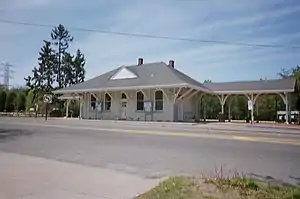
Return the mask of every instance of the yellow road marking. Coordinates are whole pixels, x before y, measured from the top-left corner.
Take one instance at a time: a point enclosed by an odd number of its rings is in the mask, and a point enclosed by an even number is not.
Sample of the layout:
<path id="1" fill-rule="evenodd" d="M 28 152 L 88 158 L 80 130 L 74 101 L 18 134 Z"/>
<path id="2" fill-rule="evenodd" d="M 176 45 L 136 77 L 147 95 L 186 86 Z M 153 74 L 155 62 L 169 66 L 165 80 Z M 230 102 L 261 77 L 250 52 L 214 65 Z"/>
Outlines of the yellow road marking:
<path id="1" fill-rule="evenodd" d="M 24 123 L 8 122 L 11 124 L 22 125 L 33 126 L 50 127 L 68 129 L 83 130 L 102 131 L 106 131 L 122 133 L 135 134 L 155 135 L 168 136 L 188 137 L 201 138 L 214 139 L 229 140 L 234 140 L 252 142 L 261 142 L 279 144 L 295 145 L 300 146 L 300 140 L 286 139 L 277 138 L 257 137 L 236 136 L 224 135 L 219 135 L 207 134 L 199 133 L 177 132 L 166 131 L 150 130 L 141 130 L 121 129 L 105 128 L 101 128 L 82 126 L 71 126 L 67 125 L 49 124 L 28 123 Z M 0 123 L 5 123 L 1 121 L 0 121 Z"/>

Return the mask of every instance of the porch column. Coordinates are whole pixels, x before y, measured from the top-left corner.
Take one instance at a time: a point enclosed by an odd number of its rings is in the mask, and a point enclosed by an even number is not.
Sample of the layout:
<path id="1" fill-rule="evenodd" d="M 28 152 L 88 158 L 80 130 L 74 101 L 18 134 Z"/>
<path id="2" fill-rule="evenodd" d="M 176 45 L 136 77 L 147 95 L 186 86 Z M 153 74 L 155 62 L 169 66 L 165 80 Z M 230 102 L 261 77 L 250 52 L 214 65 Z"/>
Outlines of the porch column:
<path id="1" fill-rule="evenodd" d="M 195 120 L 198 121 L 199 121 L 199 100 L 198 99 L 194 100 L 196 101 L 196 105 L 195 110 L 196 108 L 195 116 Z"/>
<path id="2" fill-rule="evenodd" d="M 82 119 L 82 96 L 80 96 L 79 101 L 80 106 L 79 109 L 79 119 Z"/>
<path id="3" fill-rule="evenodd" d="M 286 110 L 286 124 L 289 124 L 291 116 L 290 118 L 290 108 L 289 97 L 289 93 L 285 93 L 284 96 L 285 94 L 285 98 L 284 102 L 285 100 Z"/>
<path id="4" fill-rule="evenodd" d="M 221 113 L 224 114 L 224 106 L 226 101 L 229 96 L 230 95 L 226 95 L 222 94 L 221 96 L 217 95 L 218 98 L 220 102 L 221 106 Z"/>
<path id="5" fill-rule="evenodd" d="M 67 99 L 66 102 L 66 113 L 65 118 L 68 118 L 69 112 L 69 108 L 70 100 Z"/>
<path id="6" fill-rule="evenodd" d="M 232 100 L 230 100 L 228 106 L 228 122 L 231 122 L 231 106 Z"/>
<path id="7" fill-rule="evenodd" d="M 251 104 L 252 108 L 251 106 L 251 124 L 255 123 L 254 122 L 254 109 L 253 111 L 254 107 L 254 96 L 252 93 L 250 98 L 251 102 L 252 106 Z"/>
<path id="8" fill-rule="evenodd" d="M 256 94 L 251 93 L 250 96 L 246 94 L 245 95 L 248 99 L 248 112 L 250 109 L 251 113 L 251 124 L 255 123 L 254 122 L 254 107 L 258 98 L 261 94 L 260 93 L 255 95 Z"/>

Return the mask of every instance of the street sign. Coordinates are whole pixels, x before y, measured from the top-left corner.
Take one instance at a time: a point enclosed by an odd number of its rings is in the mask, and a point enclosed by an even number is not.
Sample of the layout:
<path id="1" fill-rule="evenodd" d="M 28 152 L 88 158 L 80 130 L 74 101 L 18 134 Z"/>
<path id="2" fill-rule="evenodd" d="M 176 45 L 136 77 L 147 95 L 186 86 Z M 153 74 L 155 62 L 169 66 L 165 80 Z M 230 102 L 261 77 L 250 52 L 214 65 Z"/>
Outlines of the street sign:
<path id="1" fill-rule="evenodd" d="M 248 110 L 252 110 L 253 108 L 253 104 L 251 100 L 248 100 Z"/>
<path id="2" fill-rule="evenodd" d="M 52 95 L 48 94 L 45 94 L 44 97 L 44 102 L 48 104 L 51 104 L 52 102 Z"/>

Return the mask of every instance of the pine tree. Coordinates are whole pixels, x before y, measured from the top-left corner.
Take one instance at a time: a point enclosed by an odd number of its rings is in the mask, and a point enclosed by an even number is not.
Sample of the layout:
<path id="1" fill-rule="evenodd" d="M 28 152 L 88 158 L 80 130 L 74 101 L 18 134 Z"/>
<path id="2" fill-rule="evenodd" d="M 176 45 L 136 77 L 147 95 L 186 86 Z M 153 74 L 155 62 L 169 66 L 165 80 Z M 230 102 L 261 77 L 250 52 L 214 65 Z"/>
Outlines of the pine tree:
<path id="1" fill-rule="evenodd" d="M 73 60 L 73 56 L 69 53 L 65 52 L 67 53 L 64 53 L 62 60 L 61 70 L 62 84 L 65 87 L 69 86 L 74 84 L 74 75 L 73 71 L 74 69 Z"/>
<path id="2" fill-rule="evenodd" d="M 85 62 L 85 58 L 84 56 L 79 49 L 78 49 L 76 53 L 76 55 L 73 63 L 74 65 L 74 79 L 73 83 L 75 84 L 79 83 L 84 82 L 85 78 L 85 68 L 84 70 Z"/>
<path id="3" fill-rule="evenodd" d="M 63 73 L 62 64 L 62 57 L 68 48 L 70 43 L 73 41 L 73 37 L 71 36 L 69 32 L 63 25 L 59 24 L 58 27 L 56 27 L 52 30 L 51 37 L 55 46 L 57 46 L 57 50 L 56 57 L 57 55 L 56 71 L 55 69 L 56 76 L 56 80 L 58 84 L 58 87 L 61 88 L 64 86 L 64 78 L 62 74 Z"/>
<path id="4" fill-rule="evenodd" d="M 54 71 L 53 71 L 55 60 L 55 56 L 52 49 L 51 48 L 51 44 L 49 41 L 45 41 L 44 39 L 44 45 L 41 50 L 40 55 L 39 59 L 38 57 L 39 63 L 39 67 L 40 73 L 42 77 L 42 85 L 41 87 L 43 91 L 48 92 L 52 90 L 53 89 L 54 75 Z"/>
<path id="5" fill-rule="evenodd" d="M 38 60 L 39 61 L 38 65 L 40 65 L 38 67 L 34 67 L 32 71 L 33 75 L 26 78 L 25 79 L 26 82 L 26 86 L 33 90 L 34 94 L 34 99 L 35 103 L 39 98 L 41 94 L 42 96 L 45 92 L 49 92 L 53 90 L 54 76 L 55 55 L 51 47 L 51 43 L 48 41 L 44 41 L 44 45 L 41 49 Z"/>

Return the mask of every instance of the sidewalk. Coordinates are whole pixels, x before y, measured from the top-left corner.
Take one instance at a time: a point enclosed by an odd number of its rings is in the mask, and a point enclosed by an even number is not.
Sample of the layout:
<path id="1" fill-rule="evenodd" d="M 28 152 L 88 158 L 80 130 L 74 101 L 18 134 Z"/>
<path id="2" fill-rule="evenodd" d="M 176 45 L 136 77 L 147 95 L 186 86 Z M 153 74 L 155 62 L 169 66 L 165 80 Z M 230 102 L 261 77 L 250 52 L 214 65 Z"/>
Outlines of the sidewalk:
<path id="1" fill-rule="evenodd" d="M 52 199 L 56 198 L 71 199 L 130 199 L 141 193 L 146 191 L 157 185 L 158 180 L 148 179 L 144 179 L 131 175 L 111 170 L 85 166 L 41 158 L 15 154 L 0 152 L 0 198 L 7 199 Z"/>

